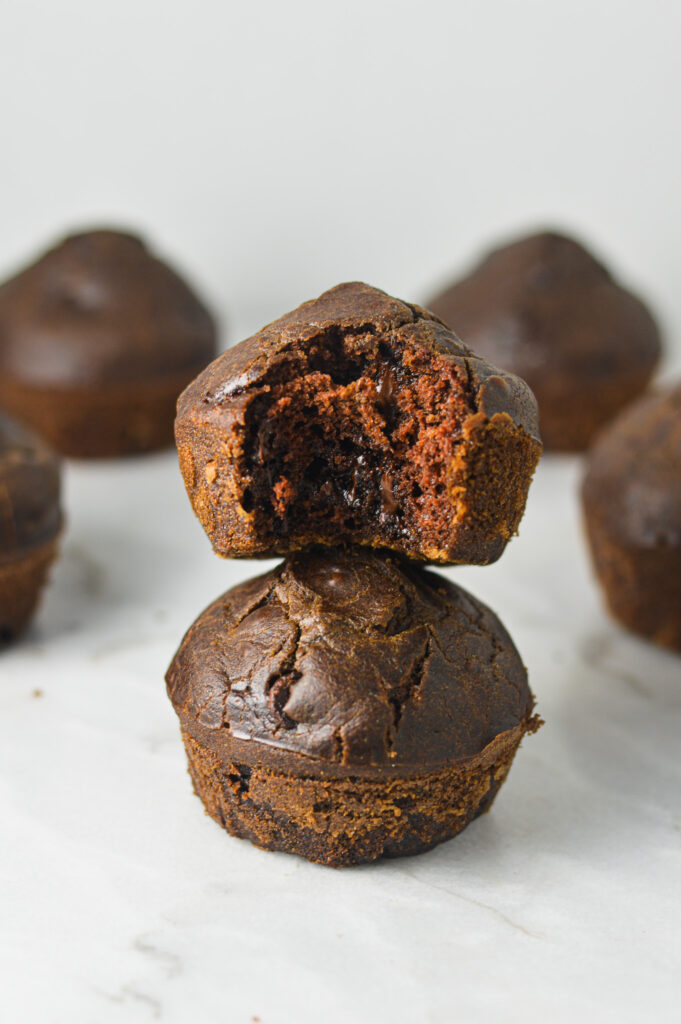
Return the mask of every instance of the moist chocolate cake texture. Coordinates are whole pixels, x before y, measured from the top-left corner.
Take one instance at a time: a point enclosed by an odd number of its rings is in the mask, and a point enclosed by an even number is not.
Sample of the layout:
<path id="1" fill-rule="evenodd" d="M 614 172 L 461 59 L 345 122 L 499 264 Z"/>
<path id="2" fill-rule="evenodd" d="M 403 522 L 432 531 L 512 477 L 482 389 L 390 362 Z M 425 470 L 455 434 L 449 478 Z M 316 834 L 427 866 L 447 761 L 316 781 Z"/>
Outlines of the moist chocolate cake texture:
<path id="1" fill-rule="evenodd" d="M 60 504 L 60 474 L 58 461 L 42 442 L 28 431 L 0 413 L 0 646 L 12 640 L 26 625 L 34 611 L 49 568 L 56 555 L 58 537 L 62 524 Z"/>
<path id="2" fill-rule="evenodd" d="M 480 360 L 431 314 L 363 284 L 353 283 L 338 286 L 289 313 L 219 357 L 184 391 L 177 405 L 176 436 L 181 468 L 193 507 L 218 554 L 231 557 L 284 555 L 312 544 L 356 543 L 395 550 L 416 559 L 440 563 L 489 563 L 498 558 L 521 520 L 531 477 L 541 451 L 534 398 L 524 382 Z"/>
<path id="3" fill-rule="evenodd" d="M 137 238 L 117 231 L 101 230 L 70 236 L 0 288 L 0 406 L 29 424 L 63 454 L 81 457 L 114 456 L 171 445 L 176 401 L 180 392 L 216 354 L 216 332 L 212 317 L 188 285 Z"/>
<path id="4" fill-rule="evenodd" d="M 611 612 L 627 628 L 657 643 L 681 651 L 681 382 L 674 386 L 646 395 L 623 413 L 600 435 L 588 458 L 582 494 L 586 528 L 593 562 Z"/>
<path id="5" fill-rule="evenodd" d="M 524 734 L 538 727 L 525 671 L 513 643 L 495 615 L 476 599 L 440 576 L 383 553 L 341 548 L 297 553 L 273 571 L 235 587 L 212 604 L 189 630 L 167 674 L 168 692 L 180 720 L 194 786 L 209 814 L 229 831 L 267 849 L 283 850 L 334 866 L 417 852 L 450 838 L 491 805 Z"/>
<path id="6" fill-rule="evenodd" d="M 614 279 L 608 270 L 575 240 L 551 231 L 526 237 L 492 251 L 467 276 L 428 301 L 429 308 L 456 331 L 479 356 L 524 378 L 532 389 L 539 404 L 541 435 L 546 448 L 558 451 L 580 451 L 586 448 L 598 430 L 626 405 L 645 390 L 662 351 L 659 329 L 647 307 Z"/>

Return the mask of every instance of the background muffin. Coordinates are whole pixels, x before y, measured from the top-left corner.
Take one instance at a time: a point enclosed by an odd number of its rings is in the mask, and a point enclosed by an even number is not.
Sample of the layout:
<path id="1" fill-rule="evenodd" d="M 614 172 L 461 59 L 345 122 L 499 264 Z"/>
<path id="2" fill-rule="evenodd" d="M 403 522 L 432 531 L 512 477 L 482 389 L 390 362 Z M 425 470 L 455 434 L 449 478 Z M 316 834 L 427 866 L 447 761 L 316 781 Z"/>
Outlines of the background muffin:
<path id="1" fill-rule="evenodd" d="M 448 324 L 481 357 L 520 376 L 531 386 L 539 405 L 541 435 L 545 448 L 558 451 L 583 451 L 599 428 L 645 389 L 661 354 L 660 334 L 652 315 L 641 301 L 615 281 L 606 268 L 575 240 L 552 232 L 529 236 L 491 252 L 470 274 L 430 300 L 428 307 Z"/>
<path id="2" fill-rule="evenodd" d="M 627 628 L 655 642 L 681 651 L 681 387 L 680 383 L 673 387 L 645 396 L 623 413 L 601 435 L 589 456 L 582 494 L 587 534 L 595 569 L 611 612 Z"/>
<path id="3" fill-rule="evenodd" d="M 114 456 L 160 448 L 172 444 L 172 425 L 178 393 L 216 354 L 216 329 L 210 314 L 186 283 L 170 267 L 152 254 L 140 239 L 116 231 L 100 230 L 71 236 L 0 287 L 0 406 L 31 425 L 61 453 L 71 456 Z"/>
<path id="4" fill-rule="evenodd" d="M 59 465 L 55 457 L 38 438 L 0 413 L 0 645 L 12 640 L 26 625 L 34 611 L 49 569 L 57 553 L 57 540 L 62 524 Z"/>

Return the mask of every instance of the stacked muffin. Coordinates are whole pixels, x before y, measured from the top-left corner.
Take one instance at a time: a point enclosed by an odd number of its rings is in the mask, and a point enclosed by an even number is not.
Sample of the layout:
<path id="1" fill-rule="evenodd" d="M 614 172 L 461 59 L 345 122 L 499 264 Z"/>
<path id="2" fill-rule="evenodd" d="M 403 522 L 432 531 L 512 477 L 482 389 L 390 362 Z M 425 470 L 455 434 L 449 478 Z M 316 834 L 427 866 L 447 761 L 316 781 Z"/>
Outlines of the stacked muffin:
<path id="1" fill-rule="evenodd" d="M 498 559 L 519 523 L 540 449 L 535 400 L 524 382 L 477 359 L 436 316 L 362 284 L 345 284 L 294 310 L 218 358 L 185 390 L 178 403 L 176 434 L 180 465 L 192 504 L 217 553 L 225 557 L 286 556 L 278 569 L 234 588 L 214 602 L 190 628 L 167 673 L 168 692 L 178 714 L 194 786 L 210 815 L 230 832 L 265 848 L 285 850 L 333 866 L 422 851 L 454 835 L 490 806 L 524 734 L 537 727 L 526 673 L 509 635 L 492 612 L 462 589 L 422 567 L 423 562 L 486 564 Z"/>

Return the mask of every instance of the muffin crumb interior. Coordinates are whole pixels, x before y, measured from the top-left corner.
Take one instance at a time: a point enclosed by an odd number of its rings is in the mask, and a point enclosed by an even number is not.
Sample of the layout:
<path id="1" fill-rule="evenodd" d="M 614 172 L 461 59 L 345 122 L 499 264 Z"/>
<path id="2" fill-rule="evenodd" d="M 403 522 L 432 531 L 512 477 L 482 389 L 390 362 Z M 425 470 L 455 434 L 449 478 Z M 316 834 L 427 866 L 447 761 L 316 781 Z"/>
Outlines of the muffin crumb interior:
<path id="1" fill-rule="evenodd" d="M 275 540 L 329 530 L 341 541 L 364 531 L 375 532 L 377 523 L 387 541 L 413 532 L 436 544 L 446 544 L 457 496 L 448 485 L 448 471 L 463 435 L 463 423 L 475 410 L 468 379 L 459 366 L 364 328 L 354 332 L 327 330 L 304 350 L 295 349 L 273 368 L 249 408 L 241 474 L 248 482 L 240 501 L 245 512 L 258 515 L 258 528 Z"/>

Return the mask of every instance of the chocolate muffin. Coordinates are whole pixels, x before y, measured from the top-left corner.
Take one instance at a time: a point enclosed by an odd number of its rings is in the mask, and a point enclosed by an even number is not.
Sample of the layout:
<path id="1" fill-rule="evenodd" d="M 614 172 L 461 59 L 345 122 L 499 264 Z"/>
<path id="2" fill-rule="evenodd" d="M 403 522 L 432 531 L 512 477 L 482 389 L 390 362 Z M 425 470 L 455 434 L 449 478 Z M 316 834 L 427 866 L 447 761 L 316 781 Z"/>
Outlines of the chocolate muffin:
<path id="1" fill-rule="evenodd" d="M 589 456 L 582 492 L 586 528 L 594 566 L 612 614 L 627 628 L 657 643 L 681 651 L 681 386 L 680 382 L 674 387 L 645 396 L 620 415 L 600 436 Z"/>
<path id="2" fill-rule="evenodd" d="M 192 504 L 217 553 L 229 557 L 283 555 L 310 545 L 349 542 L 391 549 L 417 559 L 443 563 L 490 563 L 499 557 L 522 517 L 530 480 L 541 451 L 534 398 L 524 382 L 479 360 L 434 316 L 364 284 L 342 284 L 286 315 L 219 357 L 188 387 L 179 399 L 176 432 L 181 469 Z"/>
<path id="3" fill-rule="evenodd" d="M 12 640 L 27 624 L 34 611 L 49 568 L 56 555 L 58 537 L 62 523 L 60 504 L 60 474 L 57 460 L 44 444 L 22 427 L 0 414 L 0 646 Z"/>
<path id="4" fill-rule="evenodd" d="M 183 280 L 134 236 L 102 230 L 73 235 L 0 288 L 0 406 L 29 424 L 63 454 L 80 457 L 114 456 L 160 448 L 171 444 L 177 395 L 216 354 L 215 326 L 208 312 Z"/>
<path id="5" fill-rule="evenodd" d="M 479 356 L 522 377 L 531 386 L 539 405 L 541 435 L 546 448 L 557 451 L 580 451 L 586 449 L 595 433 L 621 409 L 644 390 L 659 359 L 662 348 L 657 324 L 641 301 L 615 281 L 606 268 L 576 241 L 555 233 L 541 233 L 494 250 L 468 275 L 428 302 L 434 313 L 452 326 Z"/>
<path id="6" fill-rule="evenodd" d="M 353 548 L 317 550 L 295 554 L 275 570 L 233 588 L 212 604 L 189 629 L 167 673 L 168 692 L 179 718 L 193 784 L 209 815 L 231 833 L 266 849 L 295 853 L 322 864 L 337 866 L 423 851 L 451 837 L 489 807 L 506 776 L 523 735 L 538 727 L 525 670 L 509 636 L 492 611 L 446 579 L 389 555 Z"/>

